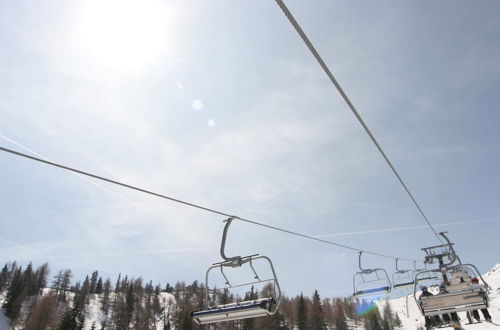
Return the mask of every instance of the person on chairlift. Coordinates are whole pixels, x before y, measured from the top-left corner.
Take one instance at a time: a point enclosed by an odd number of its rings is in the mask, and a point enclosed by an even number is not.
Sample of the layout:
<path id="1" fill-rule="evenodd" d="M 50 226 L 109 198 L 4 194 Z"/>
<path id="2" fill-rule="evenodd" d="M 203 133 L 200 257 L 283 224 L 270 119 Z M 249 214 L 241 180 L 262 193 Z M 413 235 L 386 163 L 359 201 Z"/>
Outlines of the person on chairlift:
<path id="1" fill-rule="evenodd" d="M 458 315 L 456 312 L 452 312 L 449 314 L 443 314 L 442 317 L 444 322 L 447 323 L 451 323 L 452 321 L 457 323 L 461 321 L 460 320 Z M 439 288 L 439 294 L 443 294 L 448 293 L 448 291 L 445 286 L 449 286 L 449 282 L 445 282 L 447 283 L 442 283 Z M 451 318 L 450 316 L 451 314 Z"/>
<path id="2" fill-rule="evenodd" d="M 473 277 L 471 281 L 472 282 L 468 287 L 468 289 L 479 289 L 484 292 L 485 292 L 485 288 L 483 285 L 479 284 L 479 281 L 477 277 Z M 491 322 L 492 320 L 491 316 L 489 312 L 486 308 L 482 309 L 481 308 L 482 315 L 483 313 L 484 318 L 487 322 Z M 473 316 L 476 321 L 480 321 L 480 318 L 478 310 L 473 310 L 472 312 Z"/>
<path id="3" fill-rule="evenodd" d="M 425 325 L 426 329 L 430 329 L 434 326 L 442 325 L 442 321 L 439 315 L 435 315 L 433 316 L 425 316 Z M 427 286 L 423 286 L 421 287 L 422 293 L 419 298 L 433 296 L 433 295 L 430 291 L 429 293 Z"/>

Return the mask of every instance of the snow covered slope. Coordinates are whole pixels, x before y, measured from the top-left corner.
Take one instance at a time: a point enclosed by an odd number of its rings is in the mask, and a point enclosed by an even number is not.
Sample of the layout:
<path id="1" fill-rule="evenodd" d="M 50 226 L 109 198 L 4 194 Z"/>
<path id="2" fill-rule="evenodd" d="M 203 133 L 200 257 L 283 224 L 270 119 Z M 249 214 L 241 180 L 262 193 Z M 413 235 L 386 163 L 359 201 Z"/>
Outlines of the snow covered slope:
<path id="1" fill-rule="evenodd" d="M 0 308 L 0 330 L 9 330 L 10 326 L 10 322 L 8 318 L 5 316 L 3 308 Z M 5 298 L 5 294 L 1 293 L 0 294 L 0 306 L 2 305 Z"/>
<path id="2" fill-rule="evenodd" d="M 390 303 L 394 312 L 397 312 L 400 317 L 403 324 L 402 329 L 415 329 L 419 326 L 424 326 L 424 319 L 419 310 L 415 302 L 413 295 L 409 295 L 411 296 L 388 300 Z M 498 263 L 490 271 L 483 276 L 486 282 L 490 285 L 492 289 L 490 292 L 490 306 L 489 311 L 494 322 L 500 324 L 500 263 Z M 494 324 L 484 322 L 476 324 L 467 325 L 467 320 L 465 312 L 461 312 L 459 316 L 462 322 L 463 328 L 475 330 L 492 329 L 498 330 L 500 327 Z M 381 301 L 378 306 L 381 311 L 385 302 Z M 481 319 L 484 318 L 480 312 Z"/>
<path id="3" fill-rule="evenodd" d="M 9 330 L 10 326 L 9 325 L 9 321 L 7 317 L 5 316 L 4 311 L 3 309 L 0 309 L 0 330 Z"/>
<path id="4" fill-rule="evenodd" d="M 101 323 L 107 319 L 101 309 L 100 296 L 96 294 L 91 294 L 89 297 L 89 303 L 85 310 L 85 321 L 84 330 L 90 330 L 94 322 L 97 329 L 101 329 Z M 175 297 L 169 293 L 161 292 L 159 297 L 160 303 L 160 307 L 163 309 L 173 308 L 172 307 L 175 303 Z M 155 325 L 157 329 L 163 329 L 164 323 L 162 318 L 155 320 Z M 4 330 L 1 328 L 0 326 L 0 330 Z"/>

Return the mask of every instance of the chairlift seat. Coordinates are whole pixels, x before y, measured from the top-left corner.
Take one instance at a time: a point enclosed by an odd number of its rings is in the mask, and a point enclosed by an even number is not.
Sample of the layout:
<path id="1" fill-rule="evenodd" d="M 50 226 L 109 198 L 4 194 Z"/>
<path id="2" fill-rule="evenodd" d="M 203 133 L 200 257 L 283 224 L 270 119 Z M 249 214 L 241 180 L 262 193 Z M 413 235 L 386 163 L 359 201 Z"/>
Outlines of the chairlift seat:
<path id="1" fill-rule="evenodd" d="M 471 283 L 463 282 L 462 283 L 452 284 L 448 286 L 447 287 L 447 291 L 450 292 L 454 292 L 466 290 L 470 284 Z"/>
<path id="2" fill-rule="evenodd" d="M 456 292 L 447 293 L 431 296 L 421 297 L 420 302 L 420 306 L 424 316 L 429 316 L 442 314 L 446 313 L 466 311 L 488 308 L 488 302 L 487 297 L 484 291 L 480 289 L 474 289 L 470 290 L 464 290 Z"/>
<path id="3" fill-rule="evenodd" d="M 410 281 L 412 282 L 407 282 L 395 284 L 392 286 L 395 288 L 400 288 L 412 286 L 414 285 L 414 281 Z"/>
<path id="4" fill-rule="evenodd" d="M 275 299 L 271 297 L 272 298 L 264 298 L 253 300 L 214 306 L 204 311 L 192 312 L 192 316 L 194 321 L 199 324 L 208 324 L 218 322 L 265 316 L 274 314 L 277 308 L 277 303 Z"/>
<path id="5" fill-rule="evenodd" d="M 370 295 L 375 293 L 384 292 L 389 293 L 391 289 L 390 287 L 386 286 L 383 287 L 375 288 L 365 290 L 361 290 L 354 293 L 353 296 L 361 296 Z"/>

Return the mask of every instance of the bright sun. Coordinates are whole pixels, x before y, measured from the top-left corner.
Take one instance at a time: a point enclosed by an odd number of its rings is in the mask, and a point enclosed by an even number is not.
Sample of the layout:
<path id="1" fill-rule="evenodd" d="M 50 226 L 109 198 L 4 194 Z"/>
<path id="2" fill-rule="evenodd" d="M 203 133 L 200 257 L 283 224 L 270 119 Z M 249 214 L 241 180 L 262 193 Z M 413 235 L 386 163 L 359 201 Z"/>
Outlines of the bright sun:
<path id="1" fill-rule="evenodd" d="M 127 71 L 140 69 L 144 67 L 165 50 L 167 39 L 167 32 L 168 12 L 166 6 L 158 0 L 88 0 L 83 2 L 78 30 L 78 37 L 85 51 L 96 61 L 101 65 L 110 68 Z"/>

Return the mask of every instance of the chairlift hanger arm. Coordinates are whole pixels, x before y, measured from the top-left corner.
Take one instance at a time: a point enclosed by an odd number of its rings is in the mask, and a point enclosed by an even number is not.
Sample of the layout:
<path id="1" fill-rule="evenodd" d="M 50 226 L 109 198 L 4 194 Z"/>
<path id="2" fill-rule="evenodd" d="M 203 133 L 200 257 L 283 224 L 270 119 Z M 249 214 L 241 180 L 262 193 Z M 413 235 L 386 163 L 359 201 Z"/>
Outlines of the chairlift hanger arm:
<path id="1" fill-rule="evenodd" d="M 457 258 L 460 260 L 458 257 L 457 253 L 455 251 L 453 246 L 454 244 L 450 242 L 450 241 L 447 236 L 446 237 L 447 232 L 440 232 L 439 234 L 445 239 L 448 244 L 452 254 L 453 260 L 452 258 L 451 264 L 453 264 Z"/>
<path id="2" fill-rule="evenodd" d="M 364 272 L 368 272 L 371 270 L 369 269 L 363 269 L 361 265 L 361 258 L 363 251 L 359 251 L 358 262 L 359 270 L 360 268 L 361 272 L 366 273 Z"/>
<path id="3" fill-rule="evenodd" d="M 221 265 L 221 267 L 239 267 L 248 262 L 251 262 L 252 258 L 260 254 L 254 254 L 242 257 L 243 256 L 236 256 L 230 257 L 226 256 L 225 249 L 226 242 L 228 233 L 229 227 L 234 219 L 240 219 L 236 216 L 232 216 L 227 219 L 223 221 L 227 224 L 225 224 L 221 241 L 220 251 L 221 257 L 225 260 L 219 263 L 215 263 L 212 265 Z"/>
<path id="4" fill-rule="evenodd" d="M 395 268 L 396 266 L 396 272 L 401 274 L 403 273 L 407 273 L 411 271 L 407 269 L 402 270 L 400 268 L 399 270 L 398 264 L 399 258 L 396 258 L 396 262 L 394 263 L 396 263 Z"/>
<path id="5" fill-rule="evenodd" d="M 225 253 L 225 249 L 227 234 L 229 227 L 234 219 L 237 217 L 233 216 L 232 216 L 225 220 L 226 223 L 223 232 L 222 240 L 221 241 L 220 252 L 221 256 L 225 261 L 230 262 L 241 260 L 241 256 L 227 257 Z"/>

